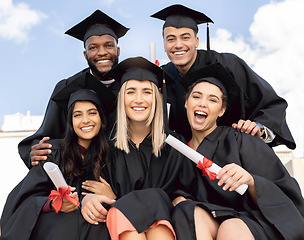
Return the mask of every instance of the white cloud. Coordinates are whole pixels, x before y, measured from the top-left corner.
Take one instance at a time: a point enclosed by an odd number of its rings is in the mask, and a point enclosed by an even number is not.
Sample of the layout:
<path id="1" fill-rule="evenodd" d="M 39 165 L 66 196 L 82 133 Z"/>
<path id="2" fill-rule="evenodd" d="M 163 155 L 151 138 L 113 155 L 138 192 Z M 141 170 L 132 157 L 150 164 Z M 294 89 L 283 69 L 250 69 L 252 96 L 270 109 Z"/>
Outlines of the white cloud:
<path id="1" fill-rule="evenodd" d="M 301 0 L 286 0 L 279 3 L 271 3 L 260 8 L 255 15 L 254 21 L 250 28 L 252 37 L 264 54 L 257 61 L 253 69 L 259 73 L 275 88 L 279 95 L 285 98 L 289 105 L 287 112 L 287 118 L 288 124 L 295 139 L 297 144 L 295 155 L 299 155 L 303 156 L 303 151 L 304 125 L 303 121 L 304 103 L 301 99 L 304 91 L 304 50 L 303 46 L 304 38 L 304 33 L 302 25 L 304 21 L 304 2 Z"/>
<path id="2" fill-rule="evenodd" d="M 28 40 L 28 36 L 29 32 L 28 31 L 35 25 L 39 23 L 42 19 L 46 17 L 46 15 L 40 12 L 30 9 L 26 3 L 21 3 L 15 4 L 10 0 L 1 0 L 0 5 L 0 37 L 7 40 L 12 40 L 18 43 L 22 43 Z"/>
<path id="3" fill-rule="evenodd" d="M 254 51 L 253 51 L 250 45 L 244 42 L 243 36 L 239 36 L 234 39 L 232 39 L 232 35 L 228 30 L 224 29 L 218 29 L 217 28 L 215 37 L 210 40 L 210 48 L 215 50 L 219 52 L 228 52 L 233 53 L 243 58 L 247 63 L 248 64 L 252 66 L 254 64 L 257 57 L 256 54 L 258 54 Z M 200 44 L 199 48 L 206 49 L 206 42 L 204 42 Z"/>
<path id="4" fill-rule="evenodd" d="M 227 30 L 221 29 L 217 30 L 215 38 L 211 38 L 211 48 L 221 52 L 225 51 L 234 53 L 242 58 L 261 76 L 270 83 L 279 95 L 287 100 L 289 106 L 287 110 L 287 121 L 290 129 L 297 144 L 297 148 L 294 152 L 294 156 L 303 156 L 304 125 L 303 121 L 304 103 L 303 99 L 304 85 L 304 50 L 303 46 L 304 38 L 303 24 L 304 20 L 304 0 L 286 0 L 281 2 L 272 2 L 259 8 L 254 17 L 254 20 L 250 27 L 250 43 L 246 43 L 242 37 L 237 37 L 233 39 L 231 35 Z"/>

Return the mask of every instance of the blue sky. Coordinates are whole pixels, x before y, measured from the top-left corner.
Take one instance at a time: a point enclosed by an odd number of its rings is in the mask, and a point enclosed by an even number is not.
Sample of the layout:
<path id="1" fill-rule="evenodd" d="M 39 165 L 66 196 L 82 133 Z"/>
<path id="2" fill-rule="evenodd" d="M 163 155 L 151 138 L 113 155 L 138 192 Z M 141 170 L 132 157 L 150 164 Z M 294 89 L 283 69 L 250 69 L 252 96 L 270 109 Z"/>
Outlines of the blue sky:
<path id="1" fill-rule="evenodd" d="M 56 83 L 60 80 L 70 76 L 88 66 L 83 56 L 83 43 L 69 36 L 63 35 L 65 31 L 99 8 L 104 12 L 131 29 L 119 42 L 121 49 L 120 60 L 134 56 L 140 56 L 149 57 L 149 42 L 156 42 L 156 58 L 162 61 L 168 60 L 163 50 L 161 31 L 162 21 L 148 17 L 159 10 L 174 3 L 180 3 L 204 13 L 214 21 L 210 28 L 211 40 L 211 48 L 220 52 L 231 52 L 240 56 L 274 87 L 278 94 L 285 98 L 288 102 L 287 120 L 300 148 L 299 152 L 303 156 L 303 136 L 304 126 L 301 112 L 304 108 L 303 103 L 296 96 L 301 96 L 304 89 L 303 84 L 299 84 L 304 76 L 304 56 L 302 44 L 304 40 L 303 26 L 299 24 L 304 22 L 304 5 L 302 0 L 256 0 L 252 1 L 236 0 L 183 0 L 178 2 L 169 0 L 144 1 L 140 0 L 127 1 L 121 0 L 67 0 L 63 1 L 55 0 L 51 1 L 29 0 L 0 0 L 0 67 L 1 71 L 0 84 L 0 129 L 5 114 L 25 113 L 29 109 L 32 115 L 43 115 L 50 95 Z M 199 33 L 201 48 L 205 48 L 205 26 L 201 25 Z"/>

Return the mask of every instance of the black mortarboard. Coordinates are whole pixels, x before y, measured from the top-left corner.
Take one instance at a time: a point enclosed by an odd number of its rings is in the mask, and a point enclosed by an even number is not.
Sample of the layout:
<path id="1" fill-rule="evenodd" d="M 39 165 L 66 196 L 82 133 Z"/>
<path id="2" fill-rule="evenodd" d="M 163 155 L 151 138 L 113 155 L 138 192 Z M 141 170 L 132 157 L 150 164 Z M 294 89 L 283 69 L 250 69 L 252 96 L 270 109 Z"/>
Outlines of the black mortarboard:
<path id="1" fill-rule="evenodd" d="M 228 120 L 233 122 L 232 118 L 236 118 L 238 120 L 243 117 L 245 117 L 245 112 L 244 99 L 247 99 L 246 95 L 245 95 L 240 87 L 235 81 L 229 72 L 224 68 L 222 64 L 218 63 L 215 63 L 197 70 L 188 74 L 184 75 L 179 79 L 183 86 L 187 89 L 194 83 L 201 80 L 209 82 L 216 85 L 223 90 L 226 95 L 228 99 L 229 113 L 227 110 L 225 114 Z"/>
<path id="2" fill-rule="evenodd" d="M 146 80 L 153 82 L 156 86 L 161 87 L 163 83 L 164 73 L 162 69 L 155 64 L 146 59 L 142 57 L 135 57 L 126 59 L 118 64 L 109 71 L 104 75 L 105 78 L 109 77 L 113 78 L 122 85 L 125 82 L 132 79 L 141 81 Z"/>
<path id="3" fill-rule="evenodd" d="M 236 83 L 234 79 L 229 72 L 228 73 L 221 63 L 216 63 L 205 67 L 198 69 L 195 71 L 184 75 L 179 79 L 183 86 L 187 89 L 194 83 L 197 81 L 202 80 L 212 83 L 216 85 L 223 90 L 223 91 L 228 98 L 229 103 L 234 103 L 239 102 L 239 99 L 241 94 L 241 90 L 237 83 Z M 212 79 L 215 78 L 215 80 Z"/>
<path id="4" fill-rule="evenodd" d="M 117 40 L 121 37 L 124 36 L 129 29 L 124 26 L 113 19 L 101 11 L 100 10 L 96 10 L 95 12 L 85 19 L 76 25 L 65 32 L 65 34 L 67 34 L 80 40 L 85 42 L 89 37 L 94 36 L 99 36 L 103 35 L 108 34 L 112 36 Z"/>
<path id="5" fill-rule="evenodd" d="M 109 89 L 92 75 L 87 72 L 82 74 L 68 84 L 55 95 L 52 99 L 53 101 L 57 102 L 59 106 L 65 110 L 67 110 L 74 102 L 78 100 L 83 101 L 85 100 L 92 101 L 100 106 L 103 110 L 105 114 L 109 114 L 109 113 L 113 112 L 116 107 L 116 97 L 110 89 Z"/>
<path id="6" fill-rule="evenodd" d="M 198 30 L 197 24 L 198 25 L 199 24 L 213 22 L 211 19 L 204 14 L 179 4 L 175 4 L 165 8 L 154 14 L 150 16 L 165 21 L 163 28 L 171 26 L 172 27 L 178 28 L 182 28 L 184 27 L 193 29 L 197 34 Z"/>

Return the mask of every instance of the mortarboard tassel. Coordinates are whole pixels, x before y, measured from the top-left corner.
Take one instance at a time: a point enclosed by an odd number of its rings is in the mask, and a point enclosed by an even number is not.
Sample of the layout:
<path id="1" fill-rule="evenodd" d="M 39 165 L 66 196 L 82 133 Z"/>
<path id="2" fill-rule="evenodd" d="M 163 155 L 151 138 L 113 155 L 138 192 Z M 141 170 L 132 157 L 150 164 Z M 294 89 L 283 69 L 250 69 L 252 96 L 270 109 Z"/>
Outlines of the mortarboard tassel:
<path id="1" fill-rule="evenodd" d="M 241 110 L 241 118 L 239 119 L 245 119 L 245 113 L 246 115 L 245 106 L 245 98 L 243 90 L 241 88 L 240 92 L 241 90 L 240 94 L 240 98 Z"/>
<path id="2" fill-rule="evenodd" d="M 209 29 L 209 23 L 207 23 L 207 48 L 206 61 L 206 65 L 210 65 L 211 64 L 210 49 L 210 44 Z"/>
<path id="3" fill-rule="evenodd" d="M 167 136 L 169 132 L 168 119 L 167 102 L 167 94 L 166 87 L 165 74 L 163 70 L 163 83 L 161 91 L 163 96 L 163 112 L 164 132 Z M 156 60 L 155 63 L 155 65 L 159 66 L 160 64 L 158 60 Z"/>
<path id="4" fill-rule="evenodd" d="M 164 131 L 167 136 L 169 132 L 168 119 L 167 102 L 167 93 L 166 88 L 165 73 L 163 73 L 163 83 L 162 87 L 163 101 L 163 111 L 164 117 L 163 115 L 164 120 L 163 118 L 164 124 Z"/>

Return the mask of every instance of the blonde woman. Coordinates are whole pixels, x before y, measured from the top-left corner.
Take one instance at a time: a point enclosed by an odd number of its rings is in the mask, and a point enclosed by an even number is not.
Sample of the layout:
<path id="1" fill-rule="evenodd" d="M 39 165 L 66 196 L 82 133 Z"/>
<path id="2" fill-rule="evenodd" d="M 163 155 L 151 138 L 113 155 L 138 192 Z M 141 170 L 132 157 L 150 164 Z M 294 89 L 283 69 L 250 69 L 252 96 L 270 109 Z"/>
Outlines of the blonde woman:
<path id="1" fill-rule="evenodd" d="M 122 85 L 118 96 L 116 133 L 114 137 L 115 148 L 113 152 L 112 162 L 108 164 L 111 180 L 110 184 L 117 197 L 116 202 L 109 211 L 106 222 L 112 239 L 158 239 L 175 239 L 175 234 L 171 224 L 171 211 L 173 207 L 171 202 L 178 194 L 188 198 L 189 196 L 187 187 L 194 186 L 193 166 L 175 150 L 164 144 L 165 137 L 162 95 L 158 89 L 162 87 L 163 73 L 158 66 L 141 57 L 125 59 L 105 75 L 105 77 L 112 77 Z"/>

